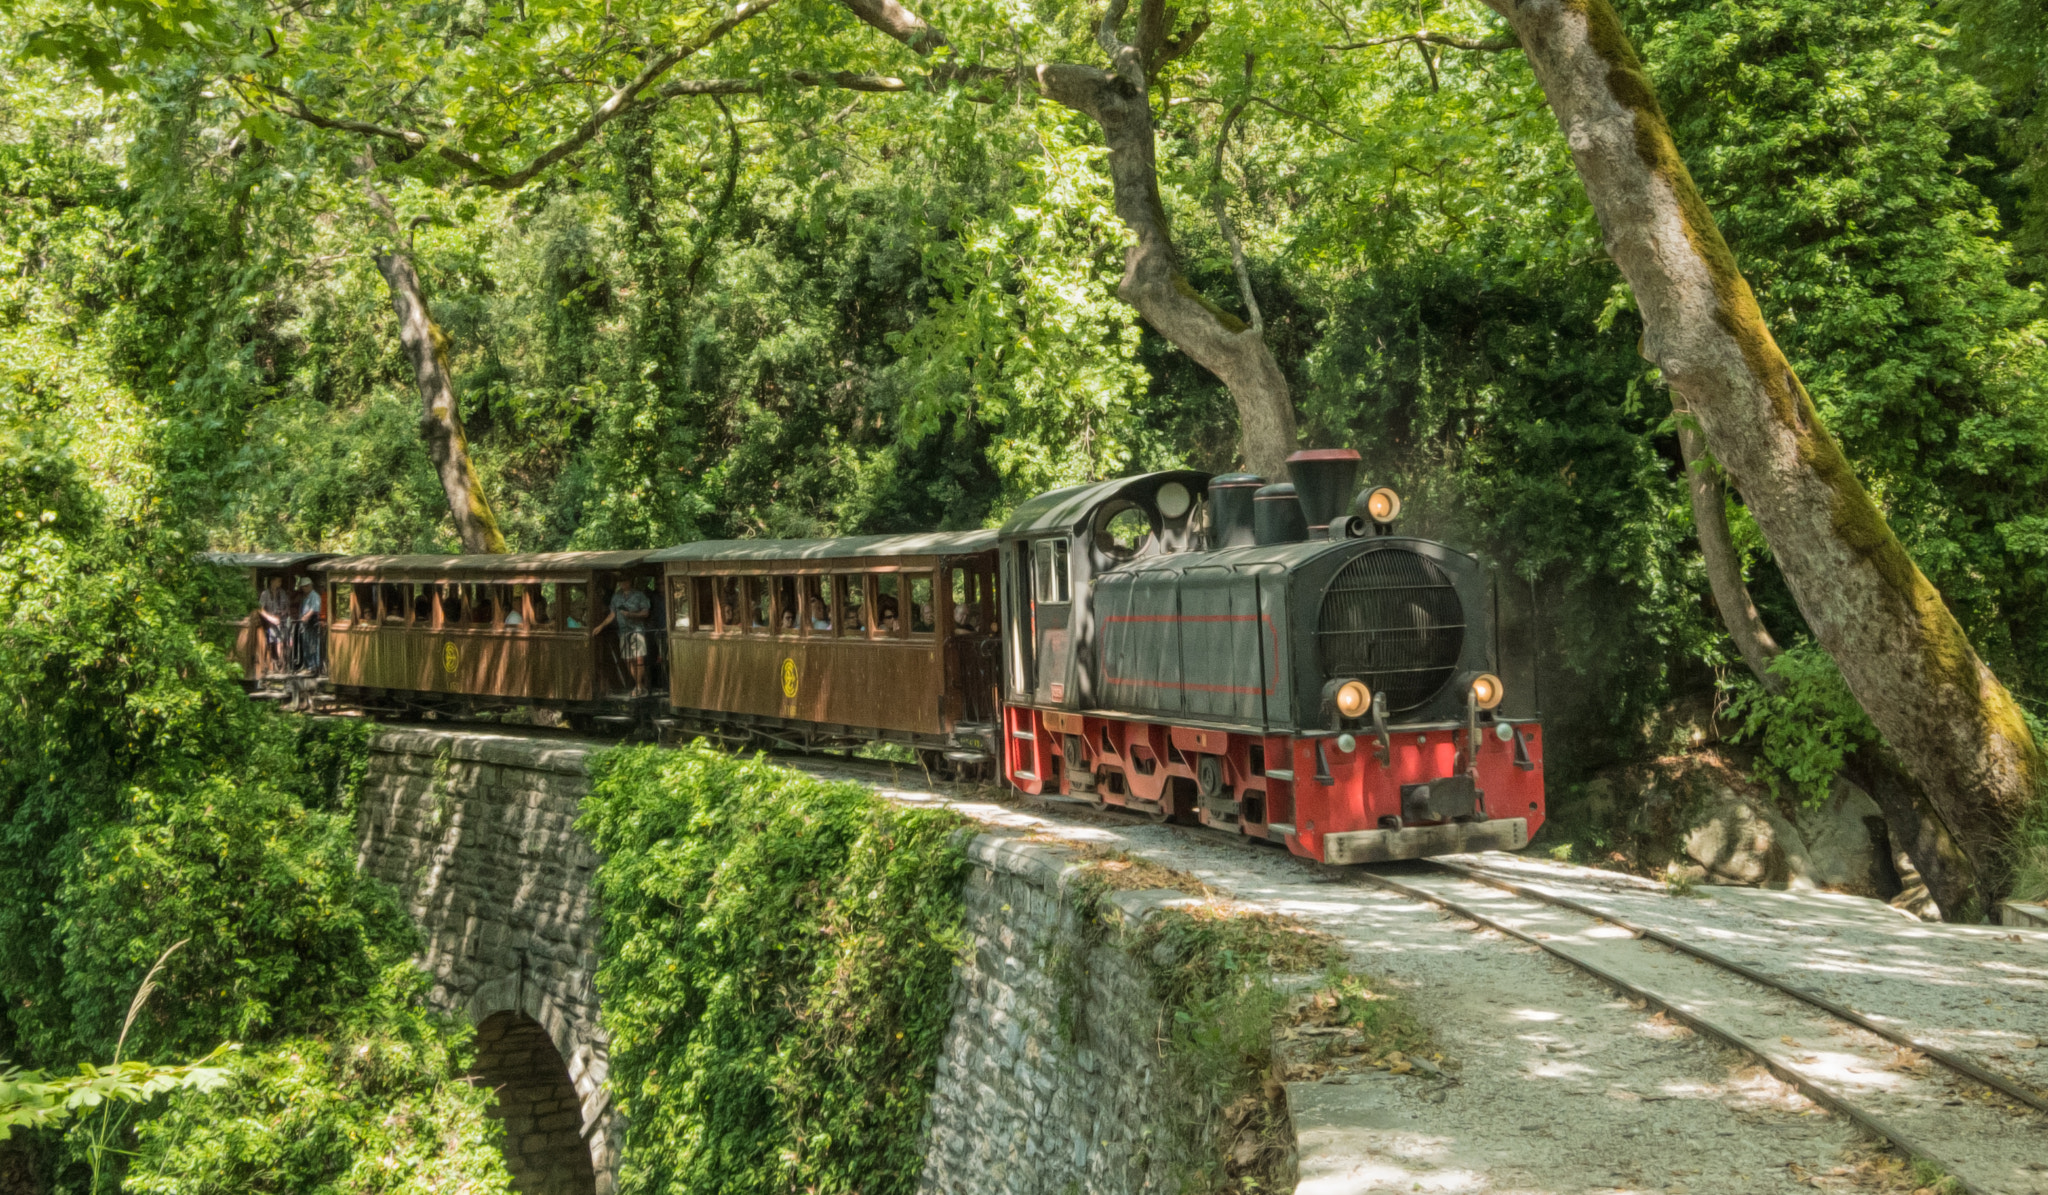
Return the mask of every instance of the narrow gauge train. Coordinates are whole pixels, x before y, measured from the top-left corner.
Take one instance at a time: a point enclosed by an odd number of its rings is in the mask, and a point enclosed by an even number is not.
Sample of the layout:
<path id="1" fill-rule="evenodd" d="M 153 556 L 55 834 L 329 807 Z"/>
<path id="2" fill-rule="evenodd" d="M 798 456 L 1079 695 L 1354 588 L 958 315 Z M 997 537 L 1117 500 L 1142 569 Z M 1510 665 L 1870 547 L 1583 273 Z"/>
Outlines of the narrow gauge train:
<path id="1" fill-rule="evenodd" d="M 1258 476 L 1170 471 L 1057 490 L 1027 501 L 1000 530 L 813 540 L 706 541 L 660 551 L 450 557 L 212 556 L 256 580 L 311 578 L 326 598 L 325 672 L 336 702 L 378 712 L 552 707 L 580 727 L 650 725 L 670 737 L 703 734 L 809 749 L 886 740 L 962 766 L 993 762 L 1013 788 L 1242 834 L 1327 863 L 1365 863 L 1468 850 L 1523 847 L 1544 818 L 1542 730 L 1529 692 L 1507 693 L 1494 594 L 1477 557 L 1392 531 L 1400 500 L 1383 487 L 1351 495 L 1360 460 L 1352 450 L 1310 450 L 1288 460 L 1294 484 L 1267 485 Z M 616 596 L 639 590 L 659 634 L 647 657 L 602 626 Z M 260 614 L 244 619 L 236 644 L 252 685 L 262 670 Z"/>

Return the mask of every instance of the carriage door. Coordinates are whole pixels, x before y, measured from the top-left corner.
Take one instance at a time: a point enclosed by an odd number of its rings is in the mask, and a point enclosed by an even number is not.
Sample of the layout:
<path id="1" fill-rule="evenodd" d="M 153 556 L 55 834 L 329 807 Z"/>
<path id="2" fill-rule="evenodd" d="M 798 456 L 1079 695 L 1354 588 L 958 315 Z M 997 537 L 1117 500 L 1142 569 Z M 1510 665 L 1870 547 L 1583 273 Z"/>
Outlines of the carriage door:
<path id="1" fill-rule="evenodd" d="M 1070 659 L 1071 581 L 1068 538 L 1056 537 L 1033 542 L 1031 573 L 1034 659 L 1036 673 L 1032 696 L 1035 704 L 1065 704 Z"/>

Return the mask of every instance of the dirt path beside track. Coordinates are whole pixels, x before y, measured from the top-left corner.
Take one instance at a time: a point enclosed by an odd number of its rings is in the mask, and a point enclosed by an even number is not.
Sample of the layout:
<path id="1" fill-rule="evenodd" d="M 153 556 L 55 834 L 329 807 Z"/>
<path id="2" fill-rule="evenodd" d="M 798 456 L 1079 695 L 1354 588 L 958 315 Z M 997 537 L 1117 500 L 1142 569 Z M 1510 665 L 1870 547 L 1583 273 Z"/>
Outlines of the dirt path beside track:
<path id="1" fill-rule="evenodd" d="M 1300 918 L 1336 936 L 1358 970 L 1401 987 L 1448 1057 L 1447 1075 L 1341 1075 L 1338 1081 L 1288 1085 L 1300 1147 L 1302 1195 L 1423 1192 L 1722 1195 L 1819 1190 L 1914 1190 L 1908 1171 L 1858 1125 L 1816 1105 L 1745 1055 L 1654 1014 L 1537 947 L 1444 913 L 1434 905 L 1292 857 L 1281 850 L 1069 806 L 988 800 L 992 793 L 949 795 L 906 768 L 793 759 L 783 761 L 823 776 L 860 780 L 905 803 L 943 802 L 989 826 L 1117 850 L 1193 875 L 1234 899 Z M 2036 944 L 1998 939 L 2019 952 L 1982 973 L 2028 997 Z M 1913 936 L 1912 949 L 1934 952 L 1953 969 L 1968 969 L 1974 937 L 1957 945 L 1932 926 L 1935 945 Z M 1827 905 L 1831 949 L 1857 951 L 1861 941 L 1843 937 L 1866 911 Z M 2020 1164 L 2000 1193 L 2048 1195 L 2048 1165 L 2037 1171 Z M 1958 997 L 1933 979 L 1925 998 L 1952 1008 Z M 1687 904 L 1659 893 L 1631 891 L 1628 897 Z M 2037 935 L 2040 961 L 2048 962 L 2048 935 Z M 1688 910 L 1659 908 L 1656 915 L 1683 919 Z M 1780 944 L 1809 946 L 1794 933 Z"/>

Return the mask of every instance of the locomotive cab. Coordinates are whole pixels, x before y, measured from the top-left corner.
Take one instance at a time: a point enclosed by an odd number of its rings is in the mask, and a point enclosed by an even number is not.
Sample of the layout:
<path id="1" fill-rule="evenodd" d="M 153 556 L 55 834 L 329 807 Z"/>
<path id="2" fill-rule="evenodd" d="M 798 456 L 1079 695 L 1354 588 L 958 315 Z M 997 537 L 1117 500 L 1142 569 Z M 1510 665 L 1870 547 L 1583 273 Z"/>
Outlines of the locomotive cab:
<path id="1" fill-rule="evenodd" d="M 1257 477 L 1172 471 L 1056 491 L 1025 504 L 1000 532 L 1005 647 L 1005 771 L 1012 783 L 1029 792 L 1068 796 L 1285 843 L 1291 851 L 1331 862 L 1367 862 L 1463 850 L 1521 847 L 1542 820 L 1540 728 L 1527 692 L 1507 693 L 1488 577 L 1479 558 L 1432 541 L 1392 533 L 1399 500 L 1386 489 L 1368 489 L 1344 515 L 1359 457 L 1346 449 L 1297 453 L 1294 484 L 1267 486 Z"/>

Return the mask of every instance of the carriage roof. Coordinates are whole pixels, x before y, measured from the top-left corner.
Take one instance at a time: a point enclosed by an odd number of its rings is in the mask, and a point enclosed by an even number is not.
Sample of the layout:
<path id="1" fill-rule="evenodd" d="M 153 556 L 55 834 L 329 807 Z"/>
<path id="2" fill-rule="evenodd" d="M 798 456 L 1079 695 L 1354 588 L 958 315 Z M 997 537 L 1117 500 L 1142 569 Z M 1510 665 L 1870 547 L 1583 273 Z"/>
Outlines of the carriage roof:
<path id="1" fill-rule="evenodd" d="M 971 555 L 992 550 L 997 546 L 997 532 L 992 530 L 844 537 L 824 539 L 751 539 L 705 540 L 649 553 L 649 562 L 714 561 L 755 562 L 836 560 L 887 557 L 950 557 Z"/>

